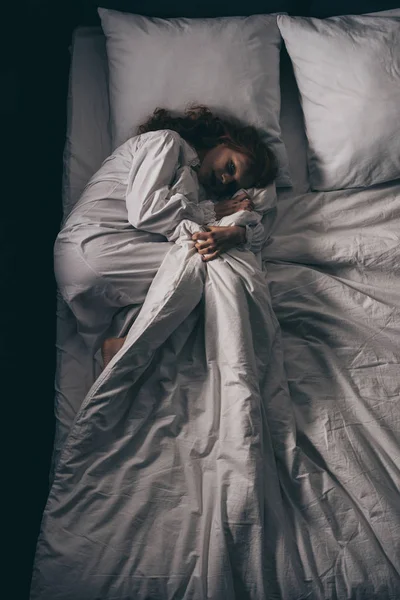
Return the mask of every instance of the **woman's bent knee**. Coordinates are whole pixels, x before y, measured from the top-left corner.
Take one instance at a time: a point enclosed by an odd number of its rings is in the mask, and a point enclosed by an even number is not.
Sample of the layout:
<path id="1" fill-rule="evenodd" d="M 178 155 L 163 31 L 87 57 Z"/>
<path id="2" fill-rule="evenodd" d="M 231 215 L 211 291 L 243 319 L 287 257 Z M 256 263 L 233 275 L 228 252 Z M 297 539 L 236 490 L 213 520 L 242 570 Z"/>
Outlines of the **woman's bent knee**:
<path id="1" fill-rule="evenodd" d="M 98 292 L 101 296 L 104 282 L 97 272 L 93 269 L 88 261 L 83 259 L 77 244 L 71 241 L 57 239 L 54 248 L 54 271 L 58 287 L 63 298 L 68 302 L 76 297 L 89 292 L 92 294 Z"/>

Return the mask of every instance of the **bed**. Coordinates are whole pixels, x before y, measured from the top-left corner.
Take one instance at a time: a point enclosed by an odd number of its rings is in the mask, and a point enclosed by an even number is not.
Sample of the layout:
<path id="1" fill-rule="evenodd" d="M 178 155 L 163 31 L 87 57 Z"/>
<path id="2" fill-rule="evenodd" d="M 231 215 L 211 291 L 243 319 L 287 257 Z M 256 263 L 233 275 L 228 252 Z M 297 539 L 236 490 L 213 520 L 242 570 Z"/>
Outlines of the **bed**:
<path id="1" fill-rule="evenodd" d="M 163 507 L 134 515 L 139 539 L 132 542 L 131 554 L 146 553 L 150 545 L 159 545 L 152 560 L 129 562 L 126 545 L 103 544 L 94 534 L 88 546 L 81 545 L 75 563 L 63 556 L 63 541 L 76 537 L 72 521 L 70 531 L 55 535 L 53 523 L 39 539 L 31 599 L 92 599 L 241 598 L 324 599 L 393 600 L 400 597 L 400 492 L 399 488 L 400 356 L 400 182 L 394 180 L 362 189 L 311 192 L 308 178 L 305 127 L 289 54 L 281 52 L 281 127 L 291 169 L 292 187 L 278 189 L 278 213 L 271 237 L 262 254 L 271 307 L 279 325 L 279 343 L 273 340 L 270 347 L 281 353 L 286 392 L 265 408 L 270 421 L 270 436 L 265 448 L 275 457 L 265 456 L 265 495 L 272 495 L 259 522 L 269 528 L 266 544 L 244 526 L 253 516 L 242 514 L 242 531 L 225 531 L 223 543 L 213 528 L 195 549 L 174 535 L 170 521 L 154 543 L 146 522 L 159 519 Z M 104 36 L 99 26 L 76 29 L 71 48 L 71 67 L 68 102 L 68 129 L 64 157 L 63 204 L 66 218 L 86 184 L 110 152 L 107 56 Z M 102 369 L 100 361 L 89 359 L 76 329 L 73 315 L 59 296 L 57 316 L 56 432 L 51 479 L 55 476 L 66 441 L 78 437 L 74 430 L 82 403 Z M 164 481 L 163 501 L 173 513 L 172 487 L 180 488 L 179 476 Z M 189 505 L 184 508 L 186 535 L 197 539 L 196 523 Z M 107 493 L 116 496 L 133 493 L 117 475 Z M 155 502 L 142 479 L 136 500 L 152 507 Z M 76 460 L 52 486 L 59 488 L 80 465 Z M 184 562 L 166 561 L 167 575 L 161 576 L 163 555 L 175 553 Z M 116 512 L 106 510 L 100 522 L 117 520 L 116 513 L 125 511 L 117 504 Z M 228 544 L 228 563 L 218 564 L 220 547 Z M 96 519 L 98 510 L 86 504 L 86 519 Z M 173 519 L 175 529 L 183 514 L 178 511 Z M 254 487 L 254 506 L 258 507 L 257 492 Z M 81 584 L 71 585 L 76 573 Z M 51 563 L 58 565 L 51 577 Z M 239 501 L 233 492 L 229 502 Z M 52 546 L 50 530 L 57 539 Z M 107 561 L 115 566 L 106 571 Z M 209 496 L 210 503 L 221 497 Z M 117 461 L 112 469 L 118 474 Z M 101 404 L 101 394 L 94 399 Z"/>

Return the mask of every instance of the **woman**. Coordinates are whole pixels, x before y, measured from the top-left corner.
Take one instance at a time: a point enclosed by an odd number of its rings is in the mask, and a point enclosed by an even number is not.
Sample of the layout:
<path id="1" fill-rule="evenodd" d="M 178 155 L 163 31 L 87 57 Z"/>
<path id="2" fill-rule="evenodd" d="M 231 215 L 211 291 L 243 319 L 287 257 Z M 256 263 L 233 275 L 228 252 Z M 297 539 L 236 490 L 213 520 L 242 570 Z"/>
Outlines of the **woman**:
<path id="1" fill-rule="evenodd" d="M 55 272 L 60 292 L 75 316 L 79 331 L 93 355 L 102 347 L 105 365 L 124 342 L 123 333 L 138 313 L 153 279 L 171 245 L 175 228 L 184 218 L 199 224 L 199 232 L 193 236 L 196 249 L 205 261 L 216 259 L 222 253 L 243 243 L 251 250 L 256 235 L 250 226 L 206 227 L 209 223 L 242 210 L 251 210 L 251 203 L 245 195 L 226 198 L 242 188 L 267 186 L 275 178 L 276 170 L 274 157 L 255 128 L 215 116 L 205 106 L 193 106 L 180 117 L 173 117 L 167 110 L 159 109 L 138 129 L 138 133 L 114 151 L 88 183 L 80 199 L 66 220 L 55 244 Z"/>

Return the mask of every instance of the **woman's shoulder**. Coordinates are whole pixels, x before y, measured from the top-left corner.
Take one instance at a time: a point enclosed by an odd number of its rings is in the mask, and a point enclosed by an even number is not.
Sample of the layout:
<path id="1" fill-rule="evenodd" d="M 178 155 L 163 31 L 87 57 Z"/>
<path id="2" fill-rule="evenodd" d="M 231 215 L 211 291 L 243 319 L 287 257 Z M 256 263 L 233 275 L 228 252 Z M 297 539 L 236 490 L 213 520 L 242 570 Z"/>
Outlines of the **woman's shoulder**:
<path id="1" fill-rule="evenodd" d="M 135 155 L 137 151 L 144 147 L 155 145 L 170 143 L 175 143 L 181 145 L 185 143 L 183 139 L 176 131 L 165 129 L 161 130 L 151 131 L 136 135 L 131 137 L 114 149 L 111 156 L 118 157 L 116 156 Z"/>
<path id="2" fill-rule="evenodd" d="M 166 145 L 178 147 L 184 163 L 187 164 L 197 163 L 199 159 L 196 151 L 177 131 L 169 129 L 159 129 L 161 130 L 151 131 L 136 136 L 134 145 L 137 150 L 144 146 L 159 145 Z"/>
<path id="3" fill-rule="evenodd" d="M 167 141 L 173 140 L 180 144 L 184 143 L 183 139 L 178 132 L 170 129 L 161 129 L 159 130 L 151 131 L 137 135 L 136 138 L 139 141 L 145 142 L 146 141 Z"/>
<path id="4" fill-rule="evenodd" d="M 130 138 L 123 144 L 115 150 L 113 154 L 122 155 L 128 155 L 132 158 L 140 151 L 148 152 L 153 148 L 156 150 L 161 149 L 176 148 L 180 157 L 180 161 L 184 164 L 192 165 L 199 162 L 197 153 L 193 147 L 176 131 L 169 129 L 160 129 L 139 134 Z"/>

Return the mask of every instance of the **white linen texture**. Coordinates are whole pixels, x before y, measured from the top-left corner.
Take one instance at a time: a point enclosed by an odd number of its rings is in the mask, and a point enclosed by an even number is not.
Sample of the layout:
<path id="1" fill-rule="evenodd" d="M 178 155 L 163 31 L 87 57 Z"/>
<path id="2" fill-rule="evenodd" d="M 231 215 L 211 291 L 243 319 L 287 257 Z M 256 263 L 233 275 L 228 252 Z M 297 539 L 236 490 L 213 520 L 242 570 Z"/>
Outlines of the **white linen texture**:
<path id="1" fill-rule="evenodd" d="M 348 598 L 396 600 L 399 592 L 400 557 L 398 468 L 400 287 L 398 229 L 400 221 L 399 187 L 382 186 L 381 190 L 308 194 L 283 201 L 270 245 L 265 247 L 262 270 L 252 252 L 235 249 L 207 265 L 202 262 L 190 239 L 198 224 L 186 218 L 177 225 L 175 242 L 156 243 L 148 233 L 130 249 L 145 247 L 156 272 L 121 351 L 111 361 L 81 403 L 55 465 L 55 471 L 38 542 L 30 600 L 113 600 L 117 597 L 139 600 L 204 600 L 283 598 L 287 600 Z M 165 249 L 160 268 L 156 269 L 155 245 Z M 105 209 L 103 227 L 115 227 Z M 139 276 L 143 273 L 143 262 L 133 262 Z"/>
<path id="2" fill-rule="evenodd" d="M 278 24 L 292 62 L 296 79 L 300 93 L 308 142 L 308 163 L 310 184 L 313 190 L 328 190 L 370 186 L 400 178 L 400 17 L 351 16 L 335 17 L 322 20 L 313 18 L 293 17 L 278 15 Z"/>
<path id="3" fill-rule="evenodd" d="M 58 287 L 77 320 L 78 330 L 88 348 L 95 352 L 99 349 L 104 334 L 110 323 L 112 314 L 118 308 L 142 304 L 149 288 L 149 277 L 153 277 L 169 248 L 165 241 L 174 242 L 180 236 L 182 222 L 196 223 L 197 231 L 203 231 L 208 224 L 227 226 L 238 224 L 246 228 L 247 238 L 243 248 L 258 254 L 258 261 L 261 265 L 260 251 L 269 233 L 276 214 L 276 194 L 274 184 L 263 190 L 250 189 L 249 193 L 254 200 L 256 211 L 243 211 L 216 221 L 213 201 L 207 199 L 204 188 L 199 185 L 196 170 L 199 160 L 196 151 L 173 130 L 159 130 L 132 137 L 111 154 L 89 181 L 80 199 L 66 217 L 55 244 L 55 265 Z M 266 228 L 260 221 L 266 212 Z"/>
<path id="4" fill-rule="evenodd" d="M 350 236 L 338 238 L 333 226 L 343 204 L 338 194 L 320 211 L 323 196 L 303 197 L 295 208 L 288 201 L 280 218 L 286 226 L 266 250 L 267 270 L 260 270 L 253 254 L 234 250 L 206 266 L 198 257 L 190 237 L 197 226 L 184 222 L 180 236 L 165 257 L 124 346 L 100 376 L 81 406 L 59 457 L 38 543 L 31 600 L 51 600 L 135 598 L 203 600 L 284 598 L 288 600 L 360 597 L 396 600 L 399 590 L 399 555 L 398 427 L 399 420 L 398 329 L 400 322 L 399 284 L 389 296 L 383 282 L 396 275 L 387 271 L 399 252 L 389 236 L 394 227 L 376 229 L 376 215 L 395 211 L 396 191 L 381 190 L 379 194 L 359 196 L 355 203 L 364 206 L 369 199 L 369 211 L 349 210 L 346 221 L 348 230 L 354 226 L 354 247 Z M 367 284 L 357 276 L 357 265 L 379 261 Z M 360 219 L 376 233 L 356 238 Z M 305 222 L 309 229 L 308 241 L 303 234 Z M 322 226 L 326 236 L 317 236 Z"/>
<path id="5" fill-rule="evenodd" d="M 215 336 L 230 328 L 232 316 L 247 329 L 247 306 L 234 312 L 235 290 L 240 290 L 236 258 L 253 260 L 251 253 L 238 251 L 225 289 L 225 271 L 213 271 L 212 262 L 204 269 L 204 284 L 209 290 L 205 307 L 198 306 L 198 332 L 192 330 L 195 313 L 180 332 L 167 341 L 132 395 L 133 405 L 119 397 L 114 413 L 99 389 L 85 407 L 81 404 L 93 382 L 92 359 L 77 331 L 75 317 L 60 297 L 58 313 L 56 404 L 57 430 L 54 465 L 57 477 L 46 508 L 35 563 L 31 596 L 47 600 L 92 600 L 98 590 L 101 600 L 204 600 L 259 599 L 302 600 L 397 600 L 399 596 L 399 559 L 400 351 L 400 185 L 390 184 L 363 190 L 309 193 L 303 166 L 302 120 L 294 85 L 285 87 L 283 127 L 294 175 L 299 168 L 297 191 L 278 191 L 279 213 L 263 255 L 263 268 L 268 297 L 261 296 L 262 310 L 271 306 L 279 322 L 285 390 L 260 414 L 251 412 L 258 399 L 247 401 L 232 385 L 225 389 L 225 398 L 218 399 L 218 370 L 226 382 L 238 349 L 238 325 L 228 341 L 229 360 L 210 361 L 216 377 L 201 396 L 204 350 L 198 352 L 207 313 L 212 336 L 213 293 L 217 296 L 218 326 Z M 85 184 L 112 150 L 107 136 L 108 104 L 103 94 L 106 83 L 102 35 L 84 30 L 74 40 L 70 115 L 73 120 L 67 155 L 65 214 L 69 213 Z M 134 231 L 134 246 L 110 244 L 116 224 L 105 209 L 104 219 L 111 251 L 107 264 L 136 305 L 135 315 L 161 263 L 174 244 L 160 242 L 162 235 Z M 279 341 L 272 347 L 264 316 L 259 323 L 263 347 L 271 349 L 271 361 L 279 360 Z M 137 283 L 134 290 L 124 278 L 115 251 L 130 261 Z M 258 431 L 268 429 L 262 459 L 254 471 Z M 267 550 L 260 560 L 248 542 L 258 537 L 266 539 Z M 282 507 L 275 513 L 276 481 L 270 469 L 276 465 Z M 260 532 L 256 534 L 254 507 L 264 503 Z M 278 361 L 271 363 L 271 386 L 283 371 Z M 244 578 L 241 566 L 243 553 L 253 559 Z M 168 271 L 171 277 L 183 266 L 170 261 Z M 190 240 L 185 241 L 188 253 L 174 255 L 183 261 L 190 256 Z M 247 428 L 248 414 L 256 414 L 254 429 Z M 207 358 L 212 358 L 213 336 L 207 340 Z M 118 396 L 119 357 L 113 386 Z M 133 343 L 131 356 L 136 356 L 144 346 Z M 266 594 L 259 591 L 262 577 L 267 584 Z M 217 399 L 205 401 L 216 389 Z M 93 235 L 98 250 L 106 250 Z M 196 292 L 189 284 L 188 299 Z M 235 518 L 247 504 L 241 520 Z M 163 291 L 158 285 L 155 302 Z"/>

